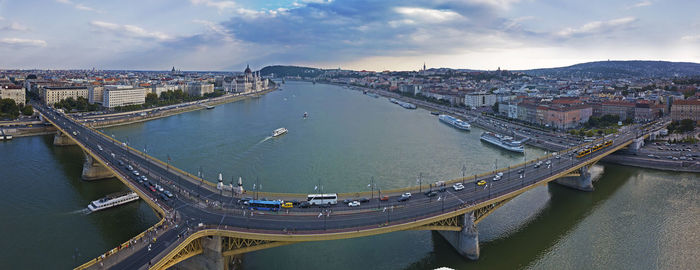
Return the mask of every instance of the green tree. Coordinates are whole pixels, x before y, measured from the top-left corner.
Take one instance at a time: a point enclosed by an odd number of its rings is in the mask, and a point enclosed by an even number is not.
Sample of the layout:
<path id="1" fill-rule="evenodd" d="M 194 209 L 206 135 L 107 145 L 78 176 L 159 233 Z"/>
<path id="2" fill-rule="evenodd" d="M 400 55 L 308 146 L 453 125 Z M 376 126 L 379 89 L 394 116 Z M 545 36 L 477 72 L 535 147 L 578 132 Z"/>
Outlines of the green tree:
<path id="1" fill-rule="evenodd" d="M 153 106 L 158 104 L 159 99 L 157 94 L 153 93 L 148 93 L 145 98 L 145 104 L 148 106 Z"/>
<path id="2" fill-rule="evenodd" d="M 694 121 L 691 119 L 684 119 L 680 121 L 678 129 L 679 132 L 689 132 L 694 130 L 695 126 L 695 121 Z"/>
<path id="3" fill-rule="evenodd" d="M 0 102 L 0 117 L 7 118 L 15 118 L 19 116 L 19 108 L 13 99 L 1 99 Z"/>
<path id="4" fill-rule="evenodd" d="M 32 105 L 26 105 L 21 109 L 21 113 L 28 116 L 32 115 L 34 112 Z"/>

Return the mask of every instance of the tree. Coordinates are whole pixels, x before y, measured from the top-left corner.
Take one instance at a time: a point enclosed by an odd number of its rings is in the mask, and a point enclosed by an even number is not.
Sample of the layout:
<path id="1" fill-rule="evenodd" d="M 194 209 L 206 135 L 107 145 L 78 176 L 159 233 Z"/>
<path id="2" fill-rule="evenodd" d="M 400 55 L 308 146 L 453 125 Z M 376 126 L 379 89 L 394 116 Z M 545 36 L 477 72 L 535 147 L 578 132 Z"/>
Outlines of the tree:
<path id="1" fill-rule="evenodd" d="M 13 99 L 1 99 L 0 102 L 0 117 L 15 118 L 19 116 L 19 108 Z"/>
<path id="2" fill-rule="evenodd" d="M 158 104 L 159 99 L 157 94 L 153 93 L 148 93 L 145 98 L 145 104 L 148 106 L 153 106 Z"/>
<path id="3" fill-rule="evenodd" d="M 695 122 L 691 119 L 684 119 L 680 121 L 678 129 L 681 132 L 689 132 L 694 130 L 695 126 Z"/>
<path id="4" fill-rule="evenodd" d="M 24 115 L 28 116 L 33 115 L 34 111 L 32 105 L 26 105 L 21 109 L 21 113 Z"/>

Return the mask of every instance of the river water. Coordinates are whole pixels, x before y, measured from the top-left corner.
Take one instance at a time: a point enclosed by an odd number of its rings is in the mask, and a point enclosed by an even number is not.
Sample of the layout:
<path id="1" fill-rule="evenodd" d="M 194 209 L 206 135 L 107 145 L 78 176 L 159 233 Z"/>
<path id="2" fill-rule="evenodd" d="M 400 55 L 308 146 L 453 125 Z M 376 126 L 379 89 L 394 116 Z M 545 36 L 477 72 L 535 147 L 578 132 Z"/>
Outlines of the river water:
<path id="1" fill-rule="evenodd" d="M 476 174 L 541 156 L 543 151 L 527 146 L 525 155 L 509 153 L 480 142 L 478 127 L 466 133 L 443 124 L 425 110 L 406 110 L 381 98 L 373 98 L 351 90 L 329 85 L 289 82 L 284 89 L 256 98 L 142 123 L 105 129 L 106 133 L 154 156 L 192 173 L 203 172 L 205 178 L 212 181 L 222 172 L 226 183 L 241 176 L 247 189 L 262 187 L 263 191 L 312 193 L 316 187 L 326 192 L 367 191 L 373 177 L 377 190 L 416 185 L 419 178 L 427 182 Z M 480 223 L 481 258 L 474 262 L 465 261 L 437 234 L 425 231 L 409 231 L 355 239 L 297 244 L 249 253 L 243 256 L 243 268 L 250 269 L 423 269 L 444 266 L 460 269 L 481 268 L 485 269 L 542 268 L 548 269 L 615 268 L 658 268 L 691 269 L 700 264 L 700 224 L 700 184 L 697 174 L 671 173 L 605 164 L 604 172 L 591 193 L 575 191 L 553 184 L 535 189 L 517 197 Z M 5 235 L 0 243 L 0 269 L 68 268 L 94 257 L 139 233 L 157 221 L 151 209 L 142 201 L 92 214 L 80 213 L 90 201 L 125 188 L 116 180 L 81 182 L 82 153 L 78 147 L 54 147 L 51 136 L 20 138 L 0 144 L 0 226 Z M 272 130 L 285 126 L 290 133 L 276 138 L 270 138 Z"/>

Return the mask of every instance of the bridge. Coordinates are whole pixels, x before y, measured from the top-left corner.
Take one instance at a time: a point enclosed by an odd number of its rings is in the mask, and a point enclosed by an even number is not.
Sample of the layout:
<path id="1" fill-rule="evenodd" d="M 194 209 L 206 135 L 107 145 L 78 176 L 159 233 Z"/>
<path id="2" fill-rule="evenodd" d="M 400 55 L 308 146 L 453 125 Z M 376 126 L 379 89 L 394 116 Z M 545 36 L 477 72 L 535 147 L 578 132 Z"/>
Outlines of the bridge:
<path id="1" fill-rule="evenodd" d="M 166 269 L 177 264 L 184 266 L 195 261 L 198 268 L 225 268 L 232 256 L 248 252 L 302 242 L 353 238 L 407 230 L 436 230 L 461 254 L 468 259 L 477 260 L 480 254 L 477 224 L 494 211 L 515 197 L 533 188 L 555 181 L 563 185 L 585 191 L 593 191 L 592 179 L 588 169 L 602 158 L 623 148 L 640 148 L 645 139 L 664 127 L 665 123 L 650 123 L 519 164 L 477 175 L 445 181 L 446 186 L 461 182 L 466 187 L 462 190 L 445 189 L 432 196 L 425 194 L 433 186 L 425 183 L 415 187 L 381 191 L 338 193 L 339 200 L 366 197 L 371 199 L 358 207 L 335 206 L 327 207 L 294 208 L 277 212 L 252 211 L 238 201 L 241 196 L 254 196 L 262 198 L 288 200 L 306 200 L 306 194 L 258 192 L 254 194 L 236 194 L 235 188 L 220 188 L 216 185 L 152 157 L 87 126 L 56 110 L 37 104 L 36 108 L 45 120 L 56 126 L 58 132 L 54 140 L 55 145 L 77 145 L 85 152 L 86 158 L 83 170 L 83 179 L 88 180 L 116 177 L 152 207 L 161 220 L 151 228 L 106 253 L 83 264 L 78 269 L 96 268 L 131 269 Z M 169 199 L 138 181 L 126 165 L 130 165 L 153 181 L 173 192 L 175 196 Z M 579 150 L 606 142 L 606 146 L 579 158 Z M 407 192 L 413 194 L 408 201 L 397 201 L 400 195 Z M 493 181 L 495 176 L 500 175 L 501 180 Z M 389 200 L 379 200 L 386 195 Z"/>

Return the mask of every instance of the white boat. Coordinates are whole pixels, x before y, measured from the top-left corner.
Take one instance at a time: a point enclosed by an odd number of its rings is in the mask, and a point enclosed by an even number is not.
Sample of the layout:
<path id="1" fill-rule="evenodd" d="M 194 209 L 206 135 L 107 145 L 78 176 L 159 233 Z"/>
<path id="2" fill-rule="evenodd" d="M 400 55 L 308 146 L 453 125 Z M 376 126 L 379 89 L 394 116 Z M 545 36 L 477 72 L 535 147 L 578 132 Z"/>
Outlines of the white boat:
<path id="1" fill-rule="evenodd" d="M 119 205 L 134 201 L 139 199 L 139 196 L 134 192 L 127 191 L 125 192 L 121 192 L 110 194 L 98 200 L 93 201 L 88 205 L 88 209 L 93 212 Z"/>
<path id="2" fill-rule="evenodd" d="M 485 132 L 481 135 L 480 139 L 487 142 L 507 150 L 520 153 L 524 153 L 524 147 L 521 141 L 514 140 L 514 138 L 507 136 L 490 132 Z"/>
<path id="3" fill-rule="evenodd" d="M 440 116 L 439 114 L 439 120 L 461 130 L 470 130 L 471 127 L 470 124 L 454 117 L 445 114 L 441 114 Z"/>
<path id="4" fill-rule="evenodd" d="M 288 132 L 289 131 L 285 128 L 279 128 L 273 131 L 273 137 L 276 137 L 284 134 Z"/>

